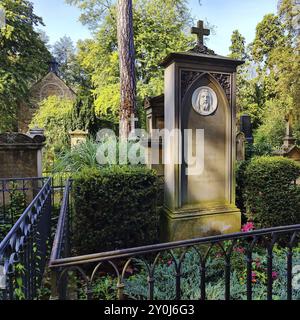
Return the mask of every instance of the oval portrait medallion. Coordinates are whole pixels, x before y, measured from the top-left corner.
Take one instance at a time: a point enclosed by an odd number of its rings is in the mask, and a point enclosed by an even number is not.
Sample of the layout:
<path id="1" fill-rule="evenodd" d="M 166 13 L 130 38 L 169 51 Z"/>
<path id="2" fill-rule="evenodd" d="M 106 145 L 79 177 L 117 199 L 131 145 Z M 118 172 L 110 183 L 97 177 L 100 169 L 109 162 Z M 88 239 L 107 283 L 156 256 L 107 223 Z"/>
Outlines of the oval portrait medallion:
<path id="1" fill-rule="evenodd" d="M 218 105 L 218 101 L 217 96 L 214 90 L 213 91 L 210 87 L 204 86 L 197 88 L 194 92 L 192 96 L 192 104 L 193 108 L 198 114 L 203 115 L 205 116 L 210 115 L 216 111 Z"/>

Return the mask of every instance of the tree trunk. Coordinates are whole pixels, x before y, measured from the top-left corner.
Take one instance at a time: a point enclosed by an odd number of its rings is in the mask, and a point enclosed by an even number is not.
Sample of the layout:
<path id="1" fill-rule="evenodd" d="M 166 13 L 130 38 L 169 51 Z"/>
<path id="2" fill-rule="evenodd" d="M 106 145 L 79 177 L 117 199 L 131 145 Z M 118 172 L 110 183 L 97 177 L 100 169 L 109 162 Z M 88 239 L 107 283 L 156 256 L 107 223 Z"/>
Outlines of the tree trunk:
<path id="1" fill-rule="evenodd" d="M 135 68 L 135 55 L 133 33 L 133 23 L 132 0 L 118 0 L 118 20 L 117 18 L 118 42 L 120 70 L 121 97 L 120 112 L 120 124 L 119 133 L 120 139 L 127 138 L 131 129 L 131 116 L 135 114 L 136 108 L 136 91 Z"/>

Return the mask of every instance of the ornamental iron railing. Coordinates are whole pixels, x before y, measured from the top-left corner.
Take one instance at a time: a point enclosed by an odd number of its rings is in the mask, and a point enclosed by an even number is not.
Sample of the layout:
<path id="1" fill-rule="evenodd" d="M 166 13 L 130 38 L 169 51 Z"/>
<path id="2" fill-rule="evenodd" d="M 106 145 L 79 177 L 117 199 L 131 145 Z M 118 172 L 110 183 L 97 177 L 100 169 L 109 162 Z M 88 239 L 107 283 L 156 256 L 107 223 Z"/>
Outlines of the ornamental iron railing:
<path id="1" fill-rule="evenodd" d="M 202 300 L 211 299 L 243 299 L 247 300 L 260 299 L 300 299 L 300 251 L 298 245 L 300 229 L 300 225 L 287 226 L 194 239 L 151 245 L 108 252 L 76 256 L 70 256 L 70 243 L 71 211 L 70 200 L 72 183 L 68 181 L 65 190 L 49 266 L 52 271 L 52 299 L 167 299 L 198 299 Z M 215 294 L 216 290 L 221 290 L 222 294 Z"/>
<path id="2" fill-rule="evenodd" d="M 5 179 L 0 179 L 0 242 L 17 220 L 26 208 L 31 202 L 44 184 L 47 178 L 9 178 Z"/>
<path id="3" fill-rule="evenodd" d="M 22 188 L 13 187 L 14 192 L 21 192 L 26 198 L 33 196 L 32 200 L 17 220 L 9 231 L 0 243 L 0 299 L 8 300 L 21 299 L 36 299 L 38 295 L 46 263 L 47 247 L 51 232 L 51 196 L 52 192 L 51 183 L 51 178 L 30 178 L 26 179 L 13 179 L 10 181 L 21 181 Z M 9 192 L 6 186 L 8 185 L 8 178 L 2 184 L 2 193 Z M 32 188 L 23 187 L 23 182 L 27 185 L 30 183 L 36 187 Z M 8 201 L 5 193 L 2 200 Z M 4 209 L 3 213 L 7 213 L 6 209 Z M 8 208 L 7 203 L 4 208 Z"/>

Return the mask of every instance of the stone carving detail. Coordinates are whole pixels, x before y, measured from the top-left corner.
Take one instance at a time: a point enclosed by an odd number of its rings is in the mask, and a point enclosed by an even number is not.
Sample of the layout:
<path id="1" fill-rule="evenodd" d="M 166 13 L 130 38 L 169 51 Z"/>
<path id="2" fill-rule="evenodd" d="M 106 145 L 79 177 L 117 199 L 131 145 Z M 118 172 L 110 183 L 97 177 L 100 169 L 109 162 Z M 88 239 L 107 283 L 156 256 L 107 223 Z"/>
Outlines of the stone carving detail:
<path id="1" fill-rule="evenodd" d="M 25 134 L 19 133 L 2 133 L 4 134 L 0 134 L 0 144 L 25 144 L 42 143 L 46 140 L 44 135 L 37 135 L 32 138 Z"/>
<path id="2" fill-rule="evenodd" d="M 192 49 L 188 51 L 190 52 L 202 54 L 212 55 L 216 55 L 216 53 L 212 50 L 207 47 L 201 43 L 199 43 Z"/>
<path id="3" fill-rule="evenodd" d="M 187 90 L 192 83 L 202 74 L 201 72 L 189 71 L 182 71 L 181 76 L 181 98 L 183 98 Z"/>
<path id="4" fill-rule="evenodd" d="M 213 114 L 216 110 L 218 105 L 218 99 L 216 94 L 214 90 L 209 87 L 205 86 L 203 86 L 196 89 L 192 97 L 192 105 L 194 109 L 197 113 L 201 115 L 206 116 Z"/>
<path id="5" fill-rule="evenodd" d="M 230 75 L 226 74 L 221 74 L 213 73 L 214 78 L 217 80 L 223 89 L 228 99 L 229 103 L 231 102 L 231 79 Z"/>
<path id="6" fill-rule="evenodd" d="M 184 96 L 190 86 L 197 78 L 201 76 L 202 72 L 192 71 L 182 71 L 181 76 L 181 98 L 183 99 Z M 219 83 L 223 89 L 228 99 L 229 103 L 231 102 L 231 79 L 230 75 L 226 74 L 212 73 L 212 75 Z"/>

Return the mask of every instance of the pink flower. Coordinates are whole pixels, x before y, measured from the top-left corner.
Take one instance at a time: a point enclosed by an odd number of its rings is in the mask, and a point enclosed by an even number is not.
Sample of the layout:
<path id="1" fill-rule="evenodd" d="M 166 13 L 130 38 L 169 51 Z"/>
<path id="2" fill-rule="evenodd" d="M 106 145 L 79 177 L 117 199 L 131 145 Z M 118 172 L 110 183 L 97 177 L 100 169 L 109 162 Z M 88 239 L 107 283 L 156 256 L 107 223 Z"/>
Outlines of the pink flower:
<path id="1" fill-rule="evenodd" d="M 274 271 L 273 273 L 272 271 L 272 276 L 273 280 L 276 280 L 278 277 L 278 273 Z"/>
<path id="2" fill-rule="evenodd" d="M 169 267 L 172 263 L 172 260 L 170 260 L 167 262 L 167 263 Z"/>
<path id="3" fill-rule="evenodd" d="M 234 250 L 239 253 L 244 254 L 245 253 L 245 249 L 242 247 L 236 247 Z"/>
<path id="4" fill-rule="evenodd" d="M 254 284 L 257 280 L 256 281 L 256 276 L 257 276 L 255 272 L 252 271 L 251 275 L 252 277 L 252 281 Z"/>
<path id="5" fill-rule="evenodd" d="M 253 222 L 247 222 L 249 223 L 244 224 L 241 230 L 243 232 L 247 232 L 251 231 L 255 229 L 254 224 Z"/>
<path id="6" fill-rule="evenodd" d="M 260 259 L 258 258 L 256 258 L 254 262 L 255 262 L 256 266 L 256 267 L 260 267 L 261 265 Z"/>

